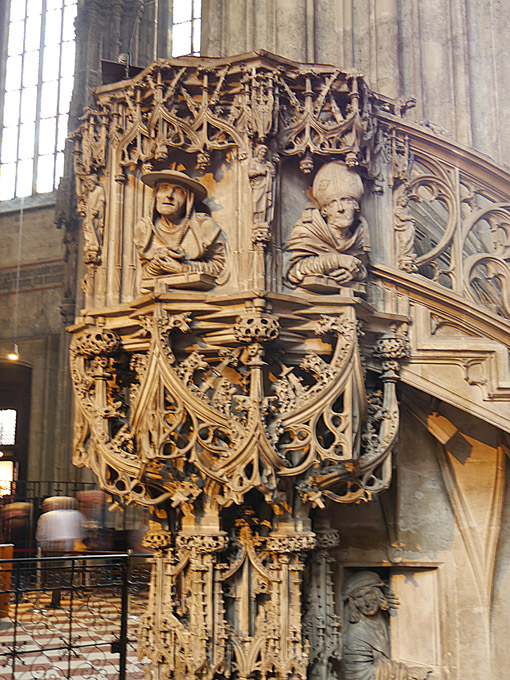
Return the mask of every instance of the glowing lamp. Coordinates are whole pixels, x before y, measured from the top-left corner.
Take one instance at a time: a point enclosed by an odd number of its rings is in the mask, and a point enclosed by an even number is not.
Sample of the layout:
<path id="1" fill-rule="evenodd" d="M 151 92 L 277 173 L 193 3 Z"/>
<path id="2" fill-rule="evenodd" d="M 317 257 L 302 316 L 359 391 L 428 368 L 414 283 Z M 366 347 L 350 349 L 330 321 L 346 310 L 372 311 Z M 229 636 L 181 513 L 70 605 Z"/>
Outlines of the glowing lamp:
<path id="1" fill-rule="evenodd" d="M 12 361 L 16 361 L 19 360 L 18 345 L 14 343 L 14 349 L 10 352 L 7 355 L 8 360 Z"/>

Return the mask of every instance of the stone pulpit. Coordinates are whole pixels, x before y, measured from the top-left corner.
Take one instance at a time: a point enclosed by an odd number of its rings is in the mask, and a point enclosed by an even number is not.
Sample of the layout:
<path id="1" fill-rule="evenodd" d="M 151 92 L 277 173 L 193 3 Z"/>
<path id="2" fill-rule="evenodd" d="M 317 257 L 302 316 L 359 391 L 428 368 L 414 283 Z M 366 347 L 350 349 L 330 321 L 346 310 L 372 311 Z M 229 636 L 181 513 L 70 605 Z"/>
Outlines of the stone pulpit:
<path id="1" fill-rule="evenodd" d="M 83 309 L 72 328 L 71 368 L 76 400 L 74 462 L 91 469 L 115 506 L 134 504 L 150 509 L 150 525 L 143 542 L 154 551 L 148 608 L 140 627 L 139 652 L 152 660 L 151 678 L 265 680 L 427 678 L 433 665 L 394 661 L 389 645 L 387 611 L 398 604 L 385 579 L 384 563 L 352 565 L 350 577 L 339 585 L 333 557 L 342 552 L 342 526 L 335 519 L 340 508 L 371 500 L 391 487 L 392 456 L 399 429 L 398 380 L 423 388 L 423 376 L 414 365 L 409 328 L 425 328 L 426 291 L 437 285 L 479 304 L 481 265 L 467 231 L 458 236 L 454 176 L 439 159 L 422 153 L 424 132 L 413 134 L 404 117 L 408 103 L 374 95 L 360 74 L 325 65 L 299 64 L 261 51 L 230 59 L 189 57 L 157 61 L 133 78 L 98 88 L 74 136 L 78 205 L 82 220 L 84 256 Z M 454 276 L 443 262 L 454 240 L 467 265 Z M 471 388 L 463 384 L 465 400 Z"/>

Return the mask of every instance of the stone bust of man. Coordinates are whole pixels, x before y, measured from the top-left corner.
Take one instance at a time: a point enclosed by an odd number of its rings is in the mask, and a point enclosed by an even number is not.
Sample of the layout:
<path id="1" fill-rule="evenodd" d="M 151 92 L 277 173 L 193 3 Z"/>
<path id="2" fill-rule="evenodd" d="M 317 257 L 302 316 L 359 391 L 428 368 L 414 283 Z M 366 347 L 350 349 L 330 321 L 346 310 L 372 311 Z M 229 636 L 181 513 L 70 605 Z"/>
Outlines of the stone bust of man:
<path id="1" fill-rule="evenodd" d="M 386 612 L 392 606 L 396 606 L 395 598 L 377 573 L 370 571 L 360 571 L 348 578 L 343 587 L 343 595 L 345 607 L 343 646 L 342 652 L 344 673 L 343 680 L 426 680 L 432 670 L 419 666 L 409 666 L 390 658 L 389 624 Z"/>
<path id="2" fill-rule="evenodd" d="M 317 173 L 313 183 L 310 202 L 292 231 L 288 246 L 291 253 L 291 261 L 287 274 L 290 284 L 313 288 L 313 282 L 322 279 L 324 284 L 334 288 L 356 281 L 366 280 L 366 264 L 368 260 L 369 242 L 368 229 L 365 221 L 359 214 L 360 202 L 363 192 L 363 186 L 360 177 L 343 163 L 336 161 L 323 165 Z"/>
<path id="3" fill-rule="evenodd" d="M 153 189 L 153 200 L 149 208 L 149 216 L 141 219 L 137 225 L 134 239 L 144 271 L 144 280 L 162 276 L 168 277 L 195 274 L 195 277 L 186 277 L 186 283 L 178 287 L 212 287 L 203 281 L 208 278 L 214 282 L 225 268 L 225 244 L 220 227 L 207 213 L 195 211 L 195 202 L 202 201 L 207 195 L 207 191 L 201 183 L 182 172 L 175 170 L 166 169 L 143 174 L 141 178 L 144 183 Z M 173 286 L 172 279 L 167 279 L 168 285 Z"/>

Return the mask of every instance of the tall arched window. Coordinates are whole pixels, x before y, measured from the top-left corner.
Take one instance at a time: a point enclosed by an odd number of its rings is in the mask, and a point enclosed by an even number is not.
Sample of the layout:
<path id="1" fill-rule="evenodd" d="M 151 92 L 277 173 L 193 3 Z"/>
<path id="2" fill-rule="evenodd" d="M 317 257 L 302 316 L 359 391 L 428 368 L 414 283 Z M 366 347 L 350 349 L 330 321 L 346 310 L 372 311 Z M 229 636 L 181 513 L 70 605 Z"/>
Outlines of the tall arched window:
<path id="1" fill-rule="evenodd" d="M 63 171 L 63 152 L 67 129 L 69 108 L 74 78 L 75 54 L 75 42 L 74 21 L 77 9 L 77 0 L 11 0 L 8 9 L 8 30 L 3 93 L 0 148 L 0 200 L 40 193 L 53 192 Z"/>
<path id="2" fill-rule="evenodd" d="M 75 36 L 74 23 L 77 13 L 77 0 L 0 0 L 0 200 L 55 191 L 63 172 L 65 139 L 68 131 L 68 116 L 74 80 L 75 58 Z M 201 0 L 175 0 L 168 18 L 172 35 L 172 56 L 199 54 Z M 146 0 L 147 7 L 153 4 L 151 0 Z"/>

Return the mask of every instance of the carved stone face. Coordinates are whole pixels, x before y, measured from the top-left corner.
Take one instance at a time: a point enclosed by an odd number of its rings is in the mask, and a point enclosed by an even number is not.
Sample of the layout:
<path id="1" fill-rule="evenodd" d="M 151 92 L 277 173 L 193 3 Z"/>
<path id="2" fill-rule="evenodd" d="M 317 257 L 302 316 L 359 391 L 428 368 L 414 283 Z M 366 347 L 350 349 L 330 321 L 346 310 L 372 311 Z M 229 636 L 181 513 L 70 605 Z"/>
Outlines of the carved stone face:
<path id="1" fill-rule="evenodd" d="M 92 176 L 91 176 L 87 178 L 85 183 L 86 187 L 89 192 L 92 192 L 96 186 L 97 182 L 97 180 Z"/>
<path id="2" fill-rule="evenodd" d="M 264 145 L 258 145 L 256 149 L 255 154 L 256 158 L 259 162 L 263 162 L 266 158 L 267 151 L 267 147 Z"/>
<path id="3" fill-rule="evenodd" d="M 348 228 L 352 225 L 356 211 L 359 206 L 355 198 L 348 196 L 334 198 L 321 208 L 321 213 L 330 227 L 338 229 L 344 229 Z"/>
<path id="4" fill-rule="evenodd" d="M 187 195 L 188 193 L 184 188 L 178 185 L 165 182 L 161 182 L 157 185 L 156 194 L 156 209 L 159 214 L 171 222 L 176 222 L 184 216 Z"/>
<path id="5" fill-rule="evenodd" d="M 366 616 L 374 616 L 378 612 L 380 605 L 380 596 L 377 588 L 373 586 L 367 586 L 357 590 L 352 596 L 354 603 L 360 612 Z"/>

